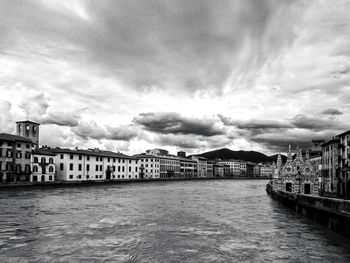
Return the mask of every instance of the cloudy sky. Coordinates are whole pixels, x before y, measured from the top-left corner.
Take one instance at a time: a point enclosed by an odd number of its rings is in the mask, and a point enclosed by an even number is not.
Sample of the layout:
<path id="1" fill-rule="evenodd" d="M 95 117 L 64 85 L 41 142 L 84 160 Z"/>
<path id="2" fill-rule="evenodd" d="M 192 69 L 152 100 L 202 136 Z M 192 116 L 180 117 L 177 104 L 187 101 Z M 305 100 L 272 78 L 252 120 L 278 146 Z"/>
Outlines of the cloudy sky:
<path id="1" fill-rule="evenodd" d="M 225 147 L 235 150 L 256 150 L 269 154 L 279 151 L 285 152 L 287 145 L 302 146 L 314 138 L 329 138 L 350 128 L 350 1 L 331 1 L 233 0 L 222 1 L 190 0 L 120 0 L 116 1 L 62 0 L 0 0 L 0 132 L 14 132 L 14 121 L 28 118 L 41 123 L 41 144 L 74 147 L 97 147 L 134 154 L 156 146 L 174 151 L 182 150 L 193 153 Z"/>

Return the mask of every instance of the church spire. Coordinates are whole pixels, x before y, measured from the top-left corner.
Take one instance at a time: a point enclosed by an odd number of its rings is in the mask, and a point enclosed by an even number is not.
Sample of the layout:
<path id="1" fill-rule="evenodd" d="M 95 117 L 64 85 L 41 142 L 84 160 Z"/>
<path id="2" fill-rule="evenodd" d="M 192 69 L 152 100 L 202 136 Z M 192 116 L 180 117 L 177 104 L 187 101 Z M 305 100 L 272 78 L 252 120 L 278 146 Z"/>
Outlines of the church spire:
<path id="1" fill-rule="evenodd" d="M 292 160 L 291 145 L 289 145 L 289 147 L 287 155 L 287 163 L 288 161 L 292 161 Z"/>
<path id="2" fill-rule="evenodd" d="M 282 166 L 282 159 L 280 153 L 278 153 L 277 162 L 277 167 L 279 170 Z"/>

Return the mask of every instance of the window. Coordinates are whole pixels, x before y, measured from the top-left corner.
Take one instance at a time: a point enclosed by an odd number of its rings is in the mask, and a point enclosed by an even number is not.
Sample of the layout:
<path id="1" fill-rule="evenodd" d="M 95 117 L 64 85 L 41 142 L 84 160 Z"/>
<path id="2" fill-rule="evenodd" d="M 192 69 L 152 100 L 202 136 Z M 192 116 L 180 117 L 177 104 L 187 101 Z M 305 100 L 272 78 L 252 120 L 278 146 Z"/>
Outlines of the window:
<path id="1" fill-rule="evenodd" d="M 60 159 L 64 159 L 64 155 L 62 154 L 60 154 Z"/>
<path id="2" fill-rule="evenodd" d="M 81 179 L 83 177 L 80 175 L 78 175 L 78 179 Z"/>
<path id="3" fill-rule="evenodd" d="M 136 168 L 138 167 L 135 167 L 135 171 L 136 173 L 138 169 Z"/>
<path id="4" fill-rule="evenodd" d="M 75 177 L 73 175 L 69 175 L 69 179 L 73 179 Z"/>
<path id="5" fill-rule="evenodd" d="M 64 169 L 64 164 L 62 163 L 60 163 L 60 170 L 63 171 Z"/>
<path id="6" fill-rule="evenodd" d="M 88 156 L 86 157 L 87 161 L 90 161 L 90 156 Z"/>
<path id="7" fill-rule="evenodd" d="M 73 154 L 70 154 L 70 159 L 73 159 Z"/>
<path id="8" fill-rule="evenodd" d="M 117 171 L 116 170 L 116 166 L 113 166 L 113 172 Z"/>
<path id="9" fill-rule="evenodd" d="M 53 158 L 49 158 L 49 163 L 51 164 L 55 163 L 54 162 Z"/>
<path id="10" fill-rule="evenodd" d="M 31 153 L 29 152 L 25 152 L 25 159 L 30 159 L 31 155 Z"/>
<path id="11" fill-rule="evenodd" d="M 44 164 L 46 163 L 46 161 L 45 157 L 42 157 L 41 159 L 41 163 Z"/>
<path id="12" fill-rule="evenodd" d="M 80 154 L 79 156 L 79 160 L 82 160 L 82 156 Z"/>
<path id="13" fill-rule="evenodd" d="M 81 171 L 82 171 L 82 164 L 78 164 L 78 170 Z"/>
<path id="14" fill-rule="evenodd" d="M 38 167 L 36 166 L 33 167 L 33 172 L 38 172 Z"/>
<path id="15" fill-rule="evenodd" d="M 21 148 L 21 144 L 19 143 L 17 143 L 17 147 L 20 148 Z"/>
<path id="16" fill-rule="evenodd" d="M 49 171 L 51 174 L 54 170 L 52 166 L 49 167 Z"/>
<path id="17" fill-rule="evenodd" d="M 70 163 L 70 171 L 74 170 L 73 169 L 73 163 Z"/>
<path id="18" fill-rule="evenodd" d="M 86 175 L 86 177 L 88 180 L 90 176 L 88 175 Z"/>
<path id="19" fill-rule="evenodd" d="M 120 172 L 120 166 L 118 166 L 118 172 Z"/>
<path id="20" fill-rule="evenodd" d="M 21 159 L 22 157 L 22 152 L 18 151 L 16 153 L 16 158 Z"/>
<path id="21" fill-rule="evenodd" d="M 129 164 L 131 164 L 131 160 L 129 160 Z"/>
<path id="22" fill-rule="evenodd" d="M 98 179 L 98 175 L 95 175 L 95 179 Z"/>
<path id="23" fill-rule="evenodd" d="M 99 157 L 96 157 L 96 161 L 99 161 Z"/>
<path id="24" fill-rule="evenodd" d="M 123 165 L 122 170 L 122 172 L 125 172 L 125 167 Z"/>
<path id="25" fill-rule="evenodd" d="M 49 181 L 52 181 L 53 177 L 51 176 L 49 176 Z"/>
<path id="26" fill-rule="evenodd" d="M 110 158 L 108 158 L 108 162 L 110 162 Z"/>
<path id="27" fill-rule="evenodd" d="M 131 172 L 131 167 L 129 165 L 129 172 Z"/>
<path id="28" fill-rule="evenodd" d="M 102 177 L 102 175 L 100 175 L 100 180 Z"/>
<path id="29" fill-rule="evenodd" d="M 100 167 L 100 171 L 104 170 L 103 169 L 101 164 Z"/>
<path id="30" fill-rule="evenodd" d="M 99 170 L 98 167 L 100 166 L 96 165 L 95 170 L 98 171 Z"/>
<path id="31" fill-rule="evenodd" d="M 131 178 L 131 175 L 129 175 L 129 178 Z"/>
<path id="32" fill-rule="evenodd" d="M 38 163 L 38 157 L 34 157 L 34 163 Z"/>
<path id="33" fill-rule="evenodd" d="M 125 159 L 122 159 L 122 162 L 125 163 Z"/>
<path id="34" fill-rule="evenodd" d="M 113 158 L 113 162 L 117 161 L 115 160 L 117 159 Z"/>
<path id="35" fill-rule="evenodd" d="M 88 163 L 86 166 L 86 170 L 89 171 L 90 171 L 90 165 Z"/>
<path id="36" fill-rule="evenodd" d="M 26 148 L 29 149 L 30 148 L 30 144 L 26 144 Z"/>

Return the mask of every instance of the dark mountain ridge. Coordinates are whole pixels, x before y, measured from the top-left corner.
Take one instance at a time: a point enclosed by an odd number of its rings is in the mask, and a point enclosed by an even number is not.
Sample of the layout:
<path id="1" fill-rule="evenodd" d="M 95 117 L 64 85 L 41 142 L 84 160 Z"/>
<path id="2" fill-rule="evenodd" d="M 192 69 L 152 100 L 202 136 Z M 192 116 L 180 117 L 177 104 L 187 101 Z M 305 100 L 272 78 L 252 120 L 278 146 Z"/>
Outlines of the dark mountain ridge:
<path id="1" fill-rule="evenodd" d="M 276 154 L 276 159 L 275 161 L 274 155 L 270 157 L 262 153 L 255 151 L 245 151 L 241 150 L 239 151 L 235 151 L 225 148 L 207 152 L 198 155 L 206 158 L 212 160 L 218 159 L 225 160 L 231 159 L 247 161 L 257 163 L 264 163 L 276 161 L 277 160 L 277 156 Z M 283 155 L 282 160 L 284 156 Z"/>

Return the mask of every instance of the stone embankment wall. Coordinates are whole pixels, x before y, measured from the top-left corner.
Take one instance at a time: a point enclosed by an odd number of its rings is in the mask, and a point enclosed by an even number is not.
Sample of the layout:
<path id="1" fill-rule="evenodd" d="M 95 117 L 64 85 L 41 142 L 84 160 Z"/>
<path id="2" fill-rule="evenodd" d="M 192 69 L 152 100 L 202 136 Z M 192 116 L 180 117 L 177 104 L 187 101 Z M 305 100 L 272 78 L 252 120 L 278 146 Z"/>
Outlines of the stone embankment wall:
<path id="1" fill-rule="evenodd" d="M 350 237 L 350 201 L 346 200 L 331 198 L 308 195 L 288 193 L 283 191 L 274 191 L 271 185 L 269 183 L 266 188 L 267 193 L 271 195 L 272 198 L 281 202 L 287 206 L 291 208 L 297 212 L 311 219 L 316 222 L 321 224 L 329 229 L 345 236 Z"/>

